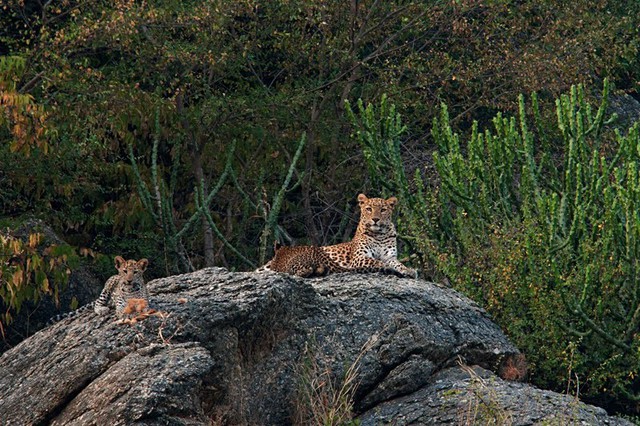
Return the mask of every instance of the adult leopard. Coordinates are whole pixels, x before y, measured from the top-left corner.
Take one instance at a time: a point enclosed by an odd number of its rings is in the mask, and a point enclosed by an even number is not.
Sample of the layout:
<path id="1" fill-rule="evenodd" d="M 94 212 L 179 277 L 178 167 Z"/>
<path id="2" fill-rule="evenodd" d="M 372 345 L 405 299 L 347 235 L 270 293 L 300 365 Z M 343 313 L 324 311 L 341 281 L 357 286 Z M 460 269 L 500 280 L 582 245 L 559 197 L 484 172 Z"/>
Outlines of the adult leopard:
<path id="1" fill-rule="evenodd" d="M 366 268 L 384 268 L 391 269 L 406 277 L 417 278 L 417 271 L 402 264 L 397 258 L 397 244 L 396 240 L 397 234 L 392 219 L 392 214 L 397 201 L 397 197 L 391 197 L 387 199 L 379 198 L 369 198 L 364 194 L 359 194 L 357 198 L 361 213 L 360 220 L 354 237 L 351 241 L 334 245 L 320 247 L 334 263 L 345 269 Z"/>
<path id="2" fill-rule="evenodd" d="M 339 265 L 330 258 L 321 247 L 315 246 L 283 246 L 276 242 L 274 246 L 274 257 L 268 262 L 257 270 L 257 272 L 268 271 L 280 272 L 305 277 L 323 276 L 332 273 L 354 272 L 361 273 L 379 272 L 404 276 L 394 269 L 389 267 L 364 267 L 346 268 Z"/>

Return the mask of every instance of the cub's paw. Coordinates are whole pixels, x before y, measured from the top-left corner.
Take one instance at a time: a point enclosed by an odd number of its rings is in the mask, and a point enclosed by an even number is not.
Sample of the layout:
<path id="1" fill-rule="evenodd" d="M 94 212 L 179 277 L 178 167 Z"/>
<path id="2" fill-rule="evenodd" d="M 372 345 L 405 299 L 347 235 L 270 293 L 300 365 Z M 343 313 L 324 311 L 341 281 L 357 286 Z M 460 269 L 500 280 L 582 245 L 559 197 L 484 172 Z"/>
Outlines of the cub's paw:
<path id="1" fill-rule="evenodd" d="M 293 273 L 294 275 L 305 278 L 313 276 L 313 275 L 315 271 L 313 267 L 312 266 L 308 266 L 306 267 L 294 268 Z"/>

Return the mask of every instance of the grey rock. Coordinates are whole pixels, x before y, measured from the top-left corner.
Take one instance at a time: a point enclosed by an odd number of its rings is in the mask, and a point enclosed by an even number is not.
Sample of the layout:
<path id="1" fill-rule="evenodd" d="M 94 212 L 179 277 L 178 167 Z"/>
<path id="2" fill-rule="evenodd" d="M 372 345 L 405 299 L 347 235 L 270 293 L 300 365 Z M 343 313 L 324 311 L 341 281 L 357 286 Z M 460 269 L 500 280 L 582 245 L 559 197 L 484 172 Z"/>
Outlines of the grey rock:
<path id="1" fill-rule="evenodd" d="M 620 130 L 624 134 L 626 134 L 629 127 L 633 126 L 636 122 L 640 121 L 640 102 L 633 97 L 627 94 L 619 94 L 611 94 L 609 98 L 609 107 L 607 112 L 610 114 L 615 113 L 617 116 L 617 120 L 612 123 L 612 127 Z"/>
<path id="2" fill-rule="evenodd" d="M 461 425 L 505 424 L 512 425 L 633 425 L 628 420 L 608 416 L 605 410 L 583 403 L 574 397 L 538 389 L 523 383 L 504 381 L 491 372 L 480 367 L 457 366 L 440 371 L 431 377 L 428 384 L 410 395 L 387 401 L 362 414 L 359 418 L 363 426 L 374 426 L 392 424 L 397 426 L 412 425 L 444 425 L 448 424 Z"/>
<path id="3" fill-rule="evenodd" d="M 0 365 L 0 423 L 10 425 L 35 424 L 151 424 L 192 425 L 199 424 L 262 425 L 311 424 L 309 394 L 326 395 L 342 390 L 353 397 L 353 409 L 366 425 L 397 421 L 403 418 L 434 424 L 431 417 L 454 422 L 472 381 L 458 365 L 477 365 L 478 376 L 499 370 L 504 361 L 519 353 L 482 309 L 459 293 L 429 282 L 379 275 L 338 274 L 316 279 L 305 279 L 271 273 L 231 273 L 221 268 L 209 268 L 197 272 L 150 281 L 151 303 L 164 314 L 132 324 L 118 324 L 112 316 L 100 317 L 91 312 L 58 323 L 39 332 L 2 355 Z M 512 392 L 513 402 L 527 389 L 561 399 L 565 397 L 494 378 L 487 382 L 505 383 L 498 394 Z M 610 420 L 603 411 L 590 406 L 597 419 Z M 507 404 L 506 412 L 518 413 Z M 349 377 L 351 386 L 341 387 Z M 562 405 L 555 413 L 562 417 Z"/>
<path id="4" fill-rule="evenodd" d="M 95 424 L 129 424 L 147 419 L 168 424 L 202 424 L 208 422 L 196 392 L 202 380 L 213 364 L 208 352 L 197 344 L 187 343 L 171 345 L 152 344 L 129 354 L 112 365 L 109 369 L 86 386 L 52 421 L 50 425 Z"/>

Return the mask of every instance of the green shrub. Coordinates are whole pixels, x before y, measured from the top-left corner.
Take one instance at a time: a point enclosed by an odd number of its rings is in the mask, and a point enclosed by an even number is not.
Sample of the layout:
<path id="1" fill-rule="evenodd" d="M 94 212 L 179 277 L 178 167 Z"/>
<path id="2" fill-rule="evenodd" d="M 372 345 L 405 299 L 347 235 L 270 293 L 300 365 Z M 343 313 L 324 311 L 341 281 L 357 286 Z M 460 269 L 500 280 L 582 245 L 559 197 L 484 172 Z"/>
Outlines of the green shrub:
<path id="1" fill-rule="evenodd" d="M 433 159 L 440 183 L 437 191 L 439 218 L 427 221 L 419 211 L 405 210 L 421 226 L 410 229 L 415 240 L 430 240 L 428 258 L 436 263 L 435 268 L 458 288 L 481 302 L 527 356 L 531 364 L 532 380 L 539 385 L 564 390 L 568 384 L 588 399 L 608 404 L 637 413 L 640 396 L 637 377 L 640 367 L 639 353 L 640 299 L 638 252 L 640 248 L 640 174 L 637 163 L 640 156 L 640 124 L 635 125 L 624 134 L 607 126 L 615 117 L 605 120 L 609 86 L 606 80 L 600 104 L 596 109 L 586 101 L 583 88 L 578 86 L 556 100 L 556 123 L 542 123 L 535 93 L 527 109 L 523 95 L 519 100 L 519 117 L 506 118 L 499 114 L 493 119 L 493 129 L 479 130 L 475 123 L 466 143 L 450 127 L 446 105 L 434 120 L 432 135 L 439 148 Z M 381 161 L 387 153 L 377 148 L 370 153 L 370 162 Z M 407 186 L 390 174 L 376 177 Z M 384 169 L 376 168 L 372 173 L 384 173 Z"/>
<path id="2" fill-rule="evenodd" d="M 38 302 L 45 295 L 52 296 L 57 303 L 60 292 L 66 288 L 71 270 L 78 266 L 79 258 L 72 247 L 64 244 L 59 244 L 46 245 L 43 241 L 43 235 L 36 232 L 28 235 L 24 240 L 13 236 L 0 234 L 0 301 L 6 310 L 0 314 L 0 336 L 4 336 L 4 325 L 10 324 L 13 319 L 13 314 L 19 312 L 24 302 Z"/>

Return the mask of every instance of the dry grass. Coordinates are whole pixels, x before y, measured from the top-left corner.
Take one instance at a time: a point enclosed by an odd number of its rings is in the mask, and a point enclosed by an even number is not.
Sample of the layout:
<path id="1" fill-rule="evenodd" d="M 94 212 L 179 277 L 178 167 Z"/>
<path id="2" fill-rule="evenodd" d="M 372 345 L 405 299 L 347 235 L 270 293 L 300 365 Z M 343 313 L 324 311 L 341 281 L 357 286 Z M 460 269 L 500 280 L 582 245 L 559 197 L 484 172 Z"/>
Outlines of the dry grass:
<path id="1" fill-rule="evenodd" d="M 320 362 L 316 350 L 306 344 L 302 362 L 296 369 L 296 373 L 299 380 L 298 392 L 295 402 L 295 417 L 293 423 L 297 425 L 314 425 L 333 426 L 358 424 L 353 419 L 353 398 L 359 384 L 358 377 L 360 362 L 365 354 L 378 340 L 378 336 L 374 335 L 363 345 L 356 358 L 347 368 L 341 377 L 337 377 L 327 364 Z"/>
<path id="2" fill-rule="evenodd" d="M 122 312 L 127 317 L 118 321 L 118 324 L 127 324 L 132 325 L 151 316 L 156 316 L 165 319 L 168 315 L 167 313 L 148 308 L 148 303 L 145 299 L 133 298 L 127 301 L 127 305 Z"/>
<path id="3" fill-rule="evenodd" d="M 510 381 L 523 381 L 526 377 L 528 369 L 528 366 L 525 355 L 520 353 L 515 355 L 509 356 L 502 364 L 499 369 L 498 374 L 502 379 Z"/>
<path id="4" fill-rule="evenodd" d="M 514 422 L 512 413 L 501 405 L 499 398 L 494 388 L 481 377 L 470 367 L 459 361 L 458 364 L 470 377 L 470 383 L 467 389 L 468 395 L 468 402 L 459 412 L 457 424 L 463 426 L 484 425 L 511 426 Z"/>

